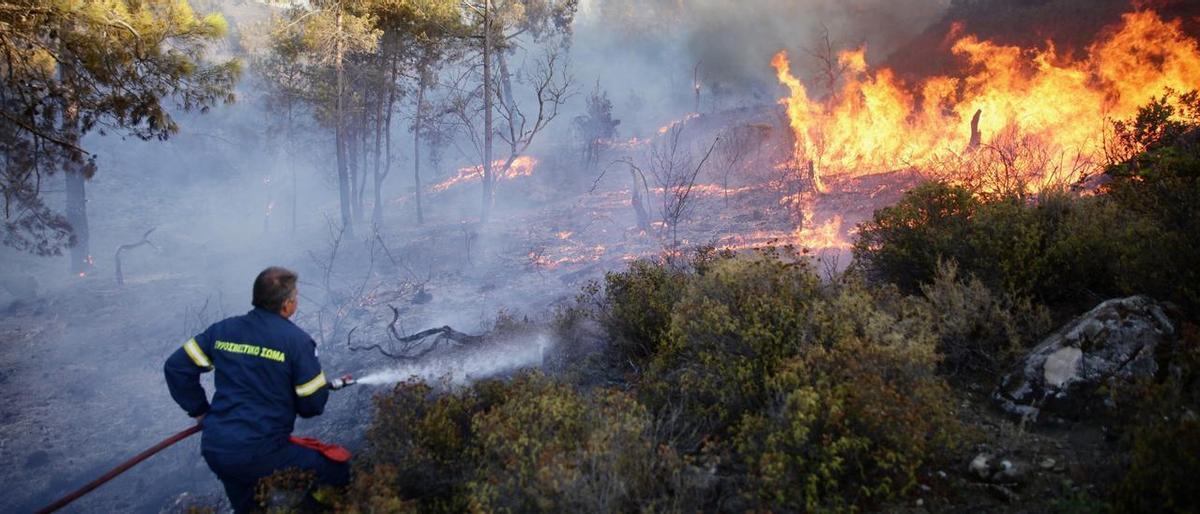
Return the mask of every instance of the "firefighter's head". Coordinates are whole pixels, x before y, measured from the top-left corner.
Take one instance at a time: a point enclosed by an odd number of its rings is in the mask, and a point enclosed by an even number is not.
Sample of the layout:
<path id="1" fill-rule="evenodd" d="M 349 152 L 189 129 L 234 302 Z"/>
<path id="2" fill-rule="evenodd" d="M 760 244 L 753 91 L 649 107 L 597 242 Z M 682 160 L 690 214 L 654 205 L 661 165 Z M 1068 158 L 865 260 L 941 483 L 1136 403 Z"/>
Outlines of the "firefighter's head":
<path id="1" fill-rule="evenodd" d="M 254 283 L 252 304 L 256 307 L 272 312 L 277 313 L 286 318 L 290 318 L 296 312 L 298 294 L 297 285 L 298 276 L 295 272 L 281 267 L 269 267 L 261 272 L 257 277 Z"/>

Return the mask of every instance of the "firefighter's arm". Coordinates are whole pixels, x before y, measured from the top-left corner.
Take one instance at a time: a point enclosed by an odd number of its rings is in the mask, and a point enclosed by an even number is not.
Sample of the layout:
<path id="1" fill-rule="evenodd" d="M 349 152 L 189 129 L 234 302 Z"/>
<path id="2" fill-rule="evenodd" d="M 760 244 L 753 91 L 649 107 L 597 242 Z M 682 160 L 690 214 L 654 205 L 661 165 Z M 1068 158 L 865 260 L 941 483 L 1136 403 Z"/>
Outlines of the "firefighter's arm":
<path id="1" fill-rule="evenodd" d="M 192 417 L 197 417 L 206 413 L 210 406 L 205 392 L 200 383 L 200 375 L 213 369 L 211 358 L 211 342 L 207 331 L 188 341 L 168 358 L 164 366 L 164 372 L 169 391 L 176 403 Z"/>
<path id="2" fill-rule="evenodd" d="M 295 385 L 295 402 L 297 414 L 303 418 L 310 418 L 322 414 L 329 395 L 328 383 L 317 358 L 315 343 L 310 340 L 299 345 L 301 348 L 296 358 L 292 359 L 293 377 Z"/>

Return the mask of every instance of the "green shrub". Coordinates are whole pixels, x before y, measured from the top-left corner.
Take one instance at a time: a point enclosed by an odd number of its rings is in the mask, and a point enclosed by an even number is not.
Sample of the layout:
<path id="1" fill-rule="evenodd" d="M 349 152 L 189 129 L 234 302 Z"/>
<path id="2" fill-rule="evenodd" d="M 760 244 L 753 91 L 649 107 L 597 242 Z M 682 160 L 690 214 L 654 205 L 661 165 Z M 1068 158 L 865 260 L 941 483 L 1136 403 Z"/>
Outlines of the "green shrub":
<path id="1" fill-rule="evenodd" d="M 671 312 L 667 344 L 656 356 L 649 375 L 642 383 L 643 397 L 654 411 L 675 404 L 701 432 L 719 434 L 738 420 L 744 412 L 760 407 L 764 403 L 767 381 L 785 357 L 797 353 L 812 322 L 819 297 L 820 282 L 806 259 L 790 261 L 766 254 L 748 258 L 715 263 L 706 274 L 692 276 L 682 297 Z"/>
<path id="2" fill-rule="evenodd" d="M 957 263 L 947 262 L 939 264 L 937 274 L 932 282 L 921 287 L 939 337 L 937 347 L 943 358 L 940 368 L 947 375 L 963 379 L 973 378 L 986 383 L 994 379 L 1009 361 L 1034 343 L 1052 327 L 1048 310 L 1025 299 L 1014 300 L 992 292 L 975 276 L 965 279 L 959 277 Z"/>
<path id="3" fill-rule="evenodd" d="M 1118 392 L 1118 401 L 1129 415 L 1122 419 L 1130 448 L 1130 460 L 1127 472 L 1116 488 L 1113 502 L 1118 512 L 1193 512 L 1200 503 L 1200 491 L 1194 485 L 1196 476 L 1200 475 L 1200 327 L 1193 323 L 1184 321 L 1179 324 L 1177 338 L 1155 348 L 1157 376 L 1132 388 L 1124 388 Z"/>
<path id="4" fill-rule="evenodd" d="M 972 218 L 981 205 L 971 192 L 965 188 L 938 182 L 928 182 L 911 190 L 895 205 L 877 210 L 872 220 L 861 225 L 853 251 L 855 263 L 867 270 L 871 278 L 881 278 L 896 284 L 908 292 L 916 292 L 920 284 L 930 281 L 938 260 L 949 259 L 964 262 L 966 257 L 963 246 Z"/>
<path id="5" fill-rule="evenodd" d="M 611 338 L 609 354 L 615 362 L 630 362 L 635 370 L 640 369 L 664 344 L 670 324 L 670 314 L 672 308 L 681 295 L 686 276 L 684 272 L 653 261 L 639 260 L 631 263 L 627 271 L 607 273 L 600 303 L 599 321 Z M 599 290 L 593 290 L 593 294 L 598 294 Z"/>
<path id="6" fill-rule="evenodd" d="M 1193 416 L 1188 419 L 1175 419 L 1153 423 L 1140 429 L 1134 437 L 1131 466 L 1118 488 L 1115 504 L 1117 512 L 1193 512 L 1200 503 L 1200 489 L 1195 487 L 1195 479 L 1200 473 L 1200 420 Z"/>
<path id="7" fill-rule="evenodd" d="M 520 376 L 509 386 L 510 401 L 476 417 L 472 423 L 478 439 L 475 476 L 470 485 L 470 509 L 479 512 L 617 512 L 634 510 L 658 486 L 653 474 L 657 456 L 650 437 L 650 419 L 645 409 L 631 397 L 621 392 L 598 390 L 589 395 L 578 394 L 568 386 L 536 374 Z"/>
<path id="8" fill-rule="evenodd" d="M 815 346 L 788 360 L 771 380 L 769 406 L 742 419 L 735 442 L 748 474 L 743 493 L 762 509 L 810 512 L 857 510 L 891 500 L 910 492 L 917 483 L 918 471 L 930 461 L 945 455 L 956 439 L 956 421 L 951 412 L 949 389 L 934 373 L 937 358 L 929 344 L 912 341 L 884 343 L 847 336 L 829 347 Z"/>
<path id="9" fill-rule="evenodd" d="M 1111 164 L 1106 171 L 1109 180 L 1094 197 L 1081 197 L 1051 190 L 1036 197 L 976 195 L 964 187 L 930 182 L 913 189 L 896 205 L 877 210 L 872 220 L 861 225 L 854 249 L 855 266 L 866 271 L 869 278 L 895 283 L 910 294 L 933 280 L 938 260 L 952 260 L 991 290 L 1013 297 L 1029 297 L 1040 302 L 1073 303 L 1093 302 L 1117 295 L 1144 294 L 1181 304 L 1193 316 L 1200 315 L 1200 93 L 1168 93 L 1141 109 L 1135 119 L 1115 122 L 1107 147 Z"/>
<path id="10" fill-rule="evenodd" d="M 471 424 L 474 416 L 504 401 L 507 395 L 503 383 L 486 380 L 471 387 L 435 393 L 433 388 L 421 382 L 405 382 L 397 385 L 390 392 L 375 395 L 375 417 L 366 435 L 368 446 L 365 458 L 358 465 L 349 505 L 364 512 L 376 511 L 371 505 L 411 506 L 425 512 L 461 512 L 467 505 L 465 489 L 475 463 L 469 454 L 475 442 Z"/>

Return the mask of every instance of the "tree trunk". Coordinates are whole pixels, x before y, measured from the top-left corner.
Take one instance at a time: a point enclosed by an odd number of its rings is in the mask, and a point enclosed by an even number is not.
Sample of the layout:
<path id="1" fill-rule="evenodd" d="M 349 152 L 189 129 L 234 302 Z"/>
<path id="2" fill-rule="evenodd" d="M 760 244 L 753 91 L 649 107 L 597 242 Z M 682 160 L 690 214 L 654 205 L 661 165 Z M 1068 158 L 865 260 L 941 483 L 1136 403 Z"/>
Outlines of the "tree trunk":
<path id="1" fill-rule="evenodd" d="M 83 277 L 90 271 L 92 264 L 92 258 L 90 254 L 90 234 L 86 206 L 85 176 L 82 164 L 77 162 L 67 162 L 64 171 L 66 191 L 66 218 L 72 229 L 74 237 L 74 244 L 71 248 L 70 255 L 70 268 L 72 273 Z"/>
<path id="2" fill-rule="evenodd" d="M 86 166 L 83 162 L 83 156 L 75 150 L 64 164 L 64 175 L 66 199 L 65 211 L 67 220 L 72 229 L 73 243 L 70 248 L 70 273 L 84 277 L 91 269 L 93 262 L 90 252 L 90 233 L 86 205 Z M 81 138 L 79 122 L 79 105 L 69 100 L 63 102 L 62 125 L 68 142 L 78 147 Z M 70 68 L 59 66 L 60 80 L 69 87 L 74 83 L 75 77 Z"/>
<path id="3" fill-rule="evenodd" d="M 420 149 L 420 133 L 424 126 L 423 110 L 424 96 L 425 90 L 427 86 L 427 74 L 423 72 L 418 85 L 418 89 L 413 137 L 413 153 L 416 213 L 418 224 L 423 224 L 423 218 Z"/>
<path id="4" fill-rule="evenodd" d="M 381 189 L 382 179 L 382 147 L 384 110 L 385 106 L 382 93 L 380 97 L 375 115 L 374 138 L 372 151 L 373 161 L 373 203 L 371 223 L 374 231 L 378 232 L 381 223 L 382 213 L 381 209 L 382 199 Z"/>
<path id="5" fill-rule="evenodd" d="M 346 138 L 348 142 L 347 153 L 349 173 L 351 204 L 351 213 L 355 222 L 361 221 L 362 217 L 359 202 L 360 187 L 359 182 L 360 178 L 359 173 L 358 159 L 360 147 L 360 135 L 357 129 L 347 130 Z"/>
<path id="6" fill-rule="evenodd" d="M 298 204 L 298 175 L 295 162 L 294 125 L 294 119 L 293 100 L 289 98 L 287 110 L 287 127 L 288 146 L 292 151 L 288 152 L 288 163 L 291 173 L 292 182 L 291 201 L 291 231 L 294 236 L 297 230 Z"/>
<path id="7" fill-rule="evenodd" d="M 357 223 L 363 223 L 365 215 L 365 197 L 367 181 L 368 157 L 368 138 L 369 134 L 368 127 L 368 104 L 364 99 L 358 120 L 359 124 L 356 141 L 357 156 L 353 161 L 356 165 L 358 178 L 357 187 L 355 218 Z"/>
<path id="8" fill-rule="evenodd" d="M 494 199 L 494 178 L 492 169 L 493 120 L 492 103 L 492 44 L 491 37 L 492 25 L 491 4 L 490 0 L 485 0 L 484 5 L 483 85 L 485 118 L 484 125 L 484 142 L 482 176 L 483 193 L 481 213 L 481 222 L 486 223 L 489 219 Z"/>
<path id="9" fill-rule="evenodd" d="M 381 189 L 383 181 L 390 173 L 390 167 L 392 163 L 391 131 L 392 125 L 392 117 L 396 99 L 398 72 L 398 65 L 397 60 L 394 56 L 391 61 L 391 73 L 388 96 L 383 124 L 385 154 L 384 159 L 384 168 L 376 183 L 376 205 L 373 215 L 374 223 L 381 226 L 383 213 L 382 208 L 382 194 Z"/>
<path id="10" fill-rule="evenodd" d="M 348 234 L 353 235 L 353 229 L 352 216 L 350 211 L 351 205 L 350 181 L 346 163 L 346 145 L 344 129 L 344 82 L 342 28 L 343 14 L 339 11 L 336 17 L 337 35 L 335 54 L 336 82 L 335 142 L 341 214 L 343 230 Z"/>

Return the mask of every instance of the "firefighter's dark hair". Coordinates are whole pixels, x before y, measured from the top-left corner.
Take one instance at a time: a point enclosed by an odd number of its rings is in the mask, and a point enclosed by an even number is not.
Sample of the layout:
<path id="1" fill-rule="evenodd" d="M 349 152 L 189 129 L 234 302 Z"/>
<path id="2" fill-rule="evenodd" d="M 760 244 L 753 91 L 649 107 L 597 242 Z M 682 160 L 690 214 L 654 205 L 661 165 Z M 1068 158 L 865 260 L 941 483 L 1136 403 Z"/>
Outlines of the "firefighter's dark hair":
<path id="1" fill-rule="evenodd" d="M 296 284 L 299 276 L 293 271 L 280 267 L 269 267 L 261 272 L 254 281 L 252 304 L 256 307 L 276 313 L 281 311 L 285 302 L 296 294 Z"/>

